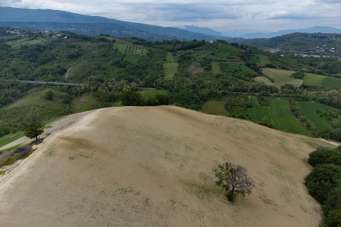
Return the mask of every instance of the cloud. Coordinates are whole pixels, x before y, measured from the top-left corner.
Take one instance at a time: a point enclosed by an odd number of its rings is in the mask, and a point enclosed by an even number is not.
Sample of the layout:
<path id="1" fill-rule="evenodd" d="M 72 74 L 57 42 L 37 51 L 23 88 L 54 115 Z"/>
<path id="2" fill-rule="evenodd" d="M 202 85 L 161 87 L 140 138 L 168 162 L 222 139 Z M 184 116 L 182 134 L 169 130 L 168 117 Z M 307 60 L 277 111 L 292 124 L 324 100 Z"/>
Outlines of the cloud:
<path id="1" fill-rule="evenodd" d="M 322 17 L 320 16 L 304 15 L 296 14 L 284 14 L 282 15 L 274 16 L 267 19 L 274 20 L 305 20 L 318 19 Z"/>
<path id="2" fill-rule="evenodd" d="M 140 12 L 140 13 L 144 12 L 148 12 L 145 17 L 145 19 L 150 20 L 156 19 L 161 20 L 165 20 L 177 22 L 186 21 L 198 21 L 209 20 L 224 19 L 225 20 L 236 19 L 240 17 L 232 12 L 226 12 L 224 8 L 218 5 L 202 4 L 195 4 L 191 3 L 183 4 L 172 4 L 142 4 L 134 5 L 134 11 Z"/>

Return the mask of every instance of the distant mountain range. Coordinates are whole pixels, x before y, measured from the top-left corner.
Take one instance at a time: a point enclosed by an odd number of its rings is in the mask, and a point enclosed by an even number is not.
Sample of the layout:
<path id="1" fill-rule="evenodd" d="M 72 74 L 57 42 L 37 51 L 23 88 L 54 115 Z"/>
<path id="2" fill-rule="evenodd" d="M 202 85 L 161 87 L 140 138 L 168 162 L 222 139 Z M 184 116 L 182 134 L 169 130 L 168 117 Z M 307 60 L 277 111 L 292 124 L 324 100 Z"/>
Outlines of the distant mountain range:
<path id="1" fill-rule="evenodd" d="M 122 21 L 103 17 L 82 15 L 74 13 L 54 10 L 28 9 L 5 7 L 0 7 L 0 26 L 41 31 L 67 31 L 83 35 L 94 36 L 102 34 L 110 35 L 123 38 L 132 37 L 150 40 L 170 40 L 174 39 L 181 40 L 213 40 L 222 39 L 234 42 L 253 43 L 263 43 L 267 40 L 258 40 L 254 41 L 253 39 L 264 38 L 271 38 L 299 32 L 300 33 L 341 33 L 341 29 L 330 27 L 312 27 L 304 29 L 283 30 L 271 33 L 248 33 L 247 31 L 241 32 L 222 32 L 216 31 L 210 28 L 188 25 L 181 28 L 165 27 Z M 251 39 L 248 41 L 228 37 L 239 37 L 242 39 Z M 273 43 L 271 40 L 267 42 Z"/>
<path id="2" fill-rule="evenodd" d="M 189 25 L 188 25 L 184 26 L 184 28 L 185 30 L 193 32 L 207 35 L 212 36 L 221 37 L 225 36 L 220 32 L 216 31 L 210 28 L 205 27 L 201 27 Z"/>
<path id="3" fill-rule="evenodd" d="M 341 34 L 341 29 L 332 27 L 314 26 L 316 27 L 311 27 L 307 28 L 299 29 L 281 30 L 276 32 L 264 33 L 246 33 L 237 35 L 237 37 L 246 38 L 246 39 L 265 38 L 271 38 L 285 35 L 295 33 L 316 33 Z"/>
<path id="4" fill-rule="evenodd" d="M 28 29 L 43 31 L 68 31 L 80 34 L 93 36 L 103 34 L 112 35 L 118 37 L 133 37 L 151 40 L 180 39 L 178 40 L 191 40 L 195 39 L 202 40 L 209 40 L 216 39 L 216 37 L 183 29 L 168 27 L 164 27 L 128 22 L 96 16 L 87 16 L 68 12 L 53 10 L 27 9 L 4 7 L 0 7 L 0 26 L 15 27 L 15 28 Z"/>

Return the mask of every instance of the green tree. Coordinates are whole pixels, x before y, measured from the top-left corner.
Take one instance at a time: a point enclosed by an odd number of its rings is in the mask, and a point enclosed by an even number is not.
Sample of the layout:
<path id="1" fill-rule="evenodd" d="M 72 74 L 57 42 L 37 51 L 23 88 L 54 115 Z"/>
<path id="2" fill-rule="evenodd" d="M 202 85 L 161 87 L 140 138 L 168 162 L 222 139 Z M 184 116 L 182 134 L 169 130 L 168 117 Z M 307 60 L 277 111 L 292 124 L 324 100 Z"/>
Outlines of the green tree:
<path id="1" fill-rule="evenodd" d="M 254 184 L 252 180 L 247 176 L 247 172 L 245 168 L 243 167 L 226 162 L 227 163 L 221 164 L 215 169 L 215 175 L 217 179 L 216 184 L 222 187 L 223 187 L 226 192 L 227 199 L 231 202 L 234 202 L 237 196 L 240 195 L 245 196 L 251 193 L 254 186 Z"/>
<path id="2" fill-rule="evenodd" d="M 24 125 L 24 131 L 26 136 L 30 138 L 34 138 L 36 142 L 38 141 L 39 137 L 43 132 L 43 125 L 40 119 L 39 118 L 34 116 L 27 120 L 25 124 Z"/>

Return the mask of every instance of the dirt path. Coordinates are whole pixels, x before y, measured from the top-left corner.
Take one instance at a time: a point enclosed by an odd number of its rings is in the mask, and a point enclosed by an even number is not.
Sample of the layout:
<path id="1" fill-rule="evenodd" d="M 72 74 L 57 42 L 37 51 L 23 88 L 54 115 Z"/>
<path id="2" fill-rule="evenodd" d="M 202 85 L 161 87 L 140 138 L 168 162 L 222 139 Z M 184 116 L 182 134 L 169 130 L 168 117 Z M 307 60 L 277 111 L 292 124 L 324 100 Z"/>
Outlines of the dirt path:
<path id="1" fill-rule="evenodd" d="M 318 227 L 320 220 L 320 207 L 308 194 L 303 184 L 304 178 L 311 170 L 304 160 L 313 149 L 313 142 L 308 143 L 306 138 L 277 131 L 245 121 L 208 115 L 175 107 L 166 107 L 140 108 L 128 107 L 98 110 L 73 117 L 72 124 L 68 124 L 51 134 L 35 153 L 25 160 L 13 171 L 0 181 L 0 224 L 7 227 L 18 226 L 50 227 L 83 226 L 181 226 L 198 227 L 202 226 L 261 227 Z M 240 200 L 234 205 L 227 203 L 220 189 L 215 186 L 212 170 L 225 159 L 246 167 L 257 185 L 251 197 Z"/>

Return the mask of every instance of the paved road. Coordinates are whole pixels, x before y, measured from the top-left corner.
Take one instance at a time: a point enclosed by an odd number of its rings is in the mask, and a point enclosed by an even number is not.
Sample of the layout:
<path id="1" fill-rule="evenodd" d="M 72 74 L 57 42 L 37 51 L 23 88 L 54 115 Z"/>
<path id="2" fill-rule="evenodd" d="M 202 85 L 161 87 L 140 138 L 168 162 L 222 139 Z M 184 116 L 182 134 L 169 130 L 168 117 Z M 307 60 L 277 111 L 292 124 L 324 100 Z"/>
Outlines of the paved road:
<path id="1" fill-rule="evenodd" d="M 0 79 L 0 82 L 13 82 L 29 84 L 47 85 L 58 86 L 68 86 L 79 87 L 85 85 L 80 83 L 76 83 L 58 82 L 59 81 L 53 82 L 41 81 L 23 80 L 16 80 L 4 79 Z"/>

